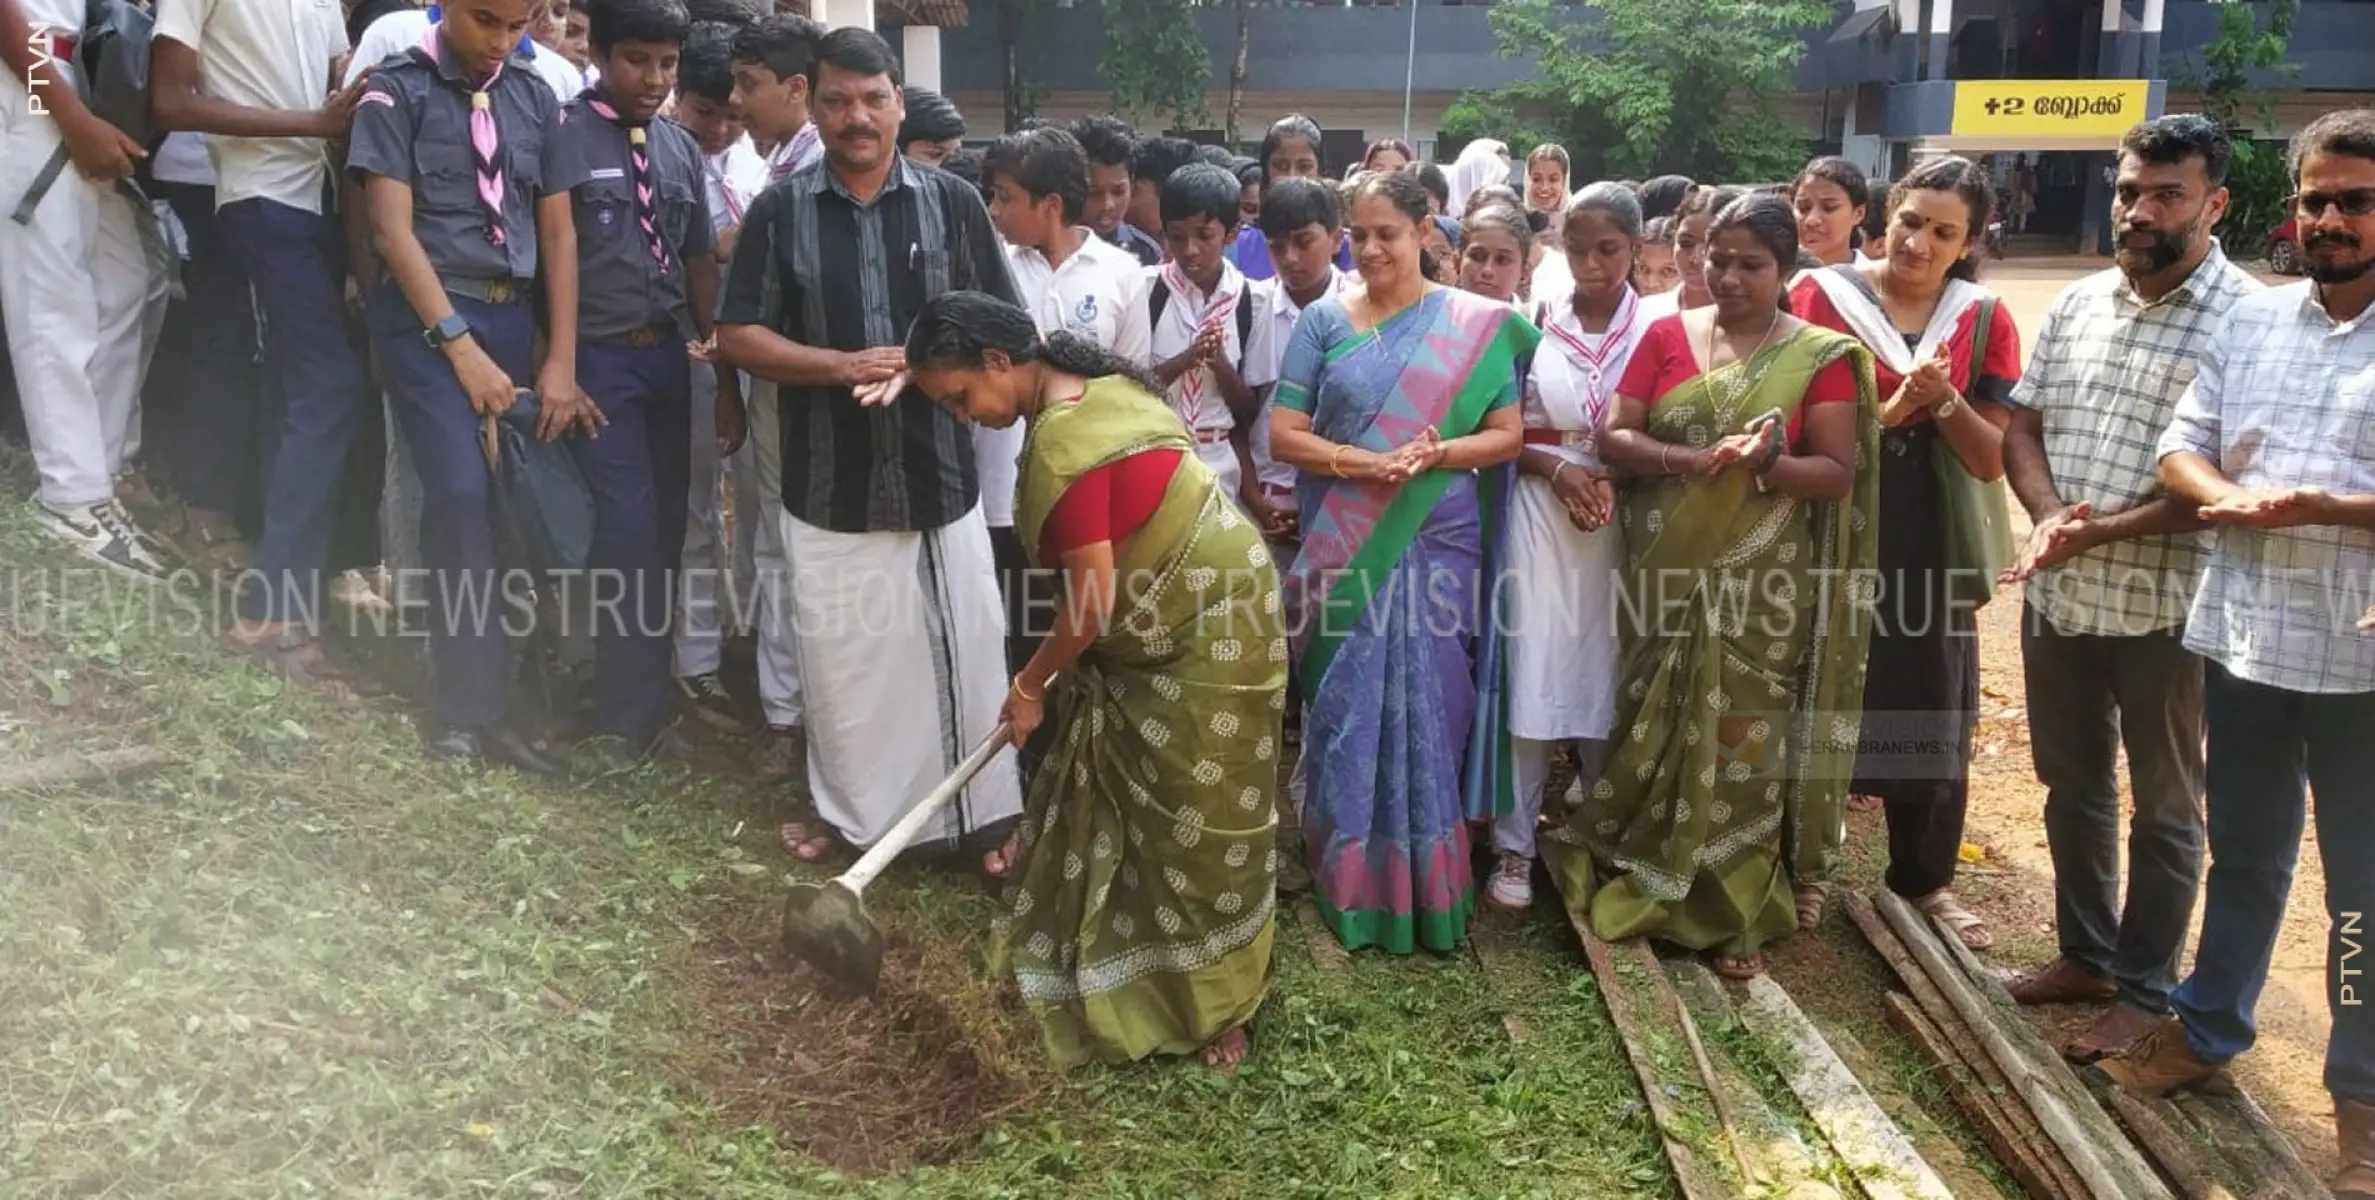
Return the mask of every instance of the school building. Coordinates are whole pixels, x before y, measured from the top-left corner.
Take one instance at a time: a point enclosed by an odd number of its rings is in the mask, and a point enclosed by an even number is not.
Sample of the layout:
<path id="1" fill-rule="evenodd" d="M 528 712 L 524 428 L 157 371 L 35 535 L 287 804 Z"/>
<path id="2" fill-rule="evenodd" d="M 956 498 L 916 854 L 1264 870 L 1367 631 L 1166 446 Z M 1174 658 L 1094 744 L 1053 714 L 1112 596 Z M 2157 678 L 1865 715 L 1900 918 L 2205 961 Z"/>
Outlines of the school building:
<path id="1" fill-rule="evenodd" d="M 2101 171 L 2119 134 L 2138 119 L 2192 106 L 2185 84 L 2199 68 L 2197 51 L 2218 29 L 2209 0 L 1838 0 L 1831 22 L 1808 32 L 1796 93 L 1783 99 L 1816 153 L 1844 153 L 1877 178 L 1891 178 L 1924 152 L 1984 153 L 2007 179 L 2017 166 L 2032 190 L 2031 240 L 2092 244 L 2107 204 Z M 1331 162 L 1342 162 L 1373 137 L 1405 135 L 1430 156 L 1440 115 L 1465 89 L 1491 89 L 1531 77 L 1533 63 L 1498 54 L 1487 3 L 1256 0 L 1249 14 L 1242 133 L 1253 137 L 1275 115 L 1299 110 L 1323 126 Z M 2297 70 L 2279 81 L 2274 124 L 2256 135 L 2283 138 L 2324 110 L 2375 103 L 2375 0 L 2303 0 L 2291 51 Z M 999 132 L 1006 61 L 996 4 L 939 0 L 873 5 L 867 0 L 816 0 L 818 8 L 930 9 L 936 29 L 909 29 L 905 41 L 919 81 L 936 82 L 962 107 L 977 137 Z M 1110 107 L 1096 64 L 1105 43 L 1098 6 L 1089 0 L 1058 0 L 1014 53 L 1043 119 L 1064 120 Z M 1216 116 L 1225 110 L 1227 71 L 1236 49 L 1236 9 L 1224 0 L 1194 14 L 1214 69 L 1205 107 Z"/>

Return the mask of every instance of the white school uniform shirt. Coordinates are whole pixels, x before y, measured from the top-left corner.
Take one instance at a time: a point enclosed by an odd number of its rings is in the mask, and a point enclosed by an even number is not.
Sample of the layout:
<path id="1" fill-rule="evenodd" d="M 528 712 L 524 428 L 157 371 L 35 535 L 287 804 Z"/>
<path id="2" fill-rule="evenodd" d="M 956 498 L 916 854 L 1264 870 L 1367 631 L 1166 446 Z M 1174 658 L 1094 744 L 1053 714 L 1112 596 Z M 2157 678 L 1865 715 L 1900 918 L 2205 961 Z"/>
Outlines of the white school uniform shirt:
<path id="1" fill-rule="evenodd" d="M 1275 403 L 1275 381 L 1279 378 L 1284 353 L 1304 309 L 1292 300 L 1282 279 L 1274 277 L 1261 285 L 1269 291 L 1264 317 L 1269 327 L 1265 336 L 1256 339 L 1264 356 L 1259 373 L 1271 383 L 1263 392 L 1257 423 L 1249 434 L 1249 446 L 1261 488 L 1274 497 L 1291 495 L 1298 483 L 1298 468 L 1275 460 L 1270 454 L 1271 418 Z M 1330 281 L 1321 298 L 1340 294 L 1354 277 L 1330 264 Z"/>
<path id="2" fill-rule="evenodd" d="M 394 11 L 375 20 L 357 41 L 342 82 L 351 85 L 364 71 L 419 44 L 433 24 L 424 8 Z M 586 87 L 583 74 L 560 53 L 530 40 L 533 67 L 563 105 L 575 99 Z"/>
<path id="3" fill-rule="evenodd" d="M 1276 382 L 1276 350 L 1270 349 L 1271 332 L 1267 312 L 1271 299 L 1268 289 L 1252 285 L 1235 266 L 1224 261 L 1213 293 L 1200 293 L 1172 263 L 1142 269 L 1142 298 L 1150 323 L 1145 361 L 1150 368 L 1186 351 L 1209 316 L 1222 312 L 1223 354 L 1238 366 L 1245 385 L 1258 389 Z M 1236 424 L 1211 369 L 1200 367 L 1172 382 L 1164 398 L 1202 442 L 1224 439 Z M 1252 305 L 1246 345 L 1240 342 L 1235 305 Z M 1157 287 L 1171 292 L 1160 319 L 1152 320 L 1152 294 Z"/>
<path id="4" fill-rule="evenodd" d="M 217 177 L 209 145 L 214 135 L 185 131 L 168 134 L 152 158 L 152 175 L 159 182 L 208 187 L 216 187 Z"/>
<path id="5" fill-rule="evenodd" d="M 208 97 L 244 106 L 304 112 L 320 109 L 327 93 L 332 62 L 349 49 L 342 8 L 335 0 L 176 0 L 161 7 L 153 35 L 183 44 L 200 59 L 198 87 Z M 252 199 L 263 199 L 319 214 L 329 169 L 328 143 L 319 138 L 254 138 L 213 137 L 208 145 L 215 165 L 217 207 Z"/>
<path id="6" fill-rule="evenodd" d="M 740 225 L 748 208 L 769 183 L 767 163 L 756 151 L 746 134 L 716 155 L 704 156 L 702 165 L 707 204 L 715 235 L 722 236 Z"/>
<path id="7" fill-rule="evenodd" d="M 1042 336 L 1061 330 L 1085 339 L 1128 361 L 1142 361 L 1146 355 L 1147 327 L 1142 269 L 1133 253 L 1104 241 L 1086 227 L 1076 227 L 1080 247 L 1059 266 L 1051 266 L 1045 254 L 1036 249 L 1009 245 L 1007 255 L 1017 294 Z M 993 529 L 1013 526 L 1018 464 L 1027 426 L 1019 421 L 1004 430 L 975 426 L 974 438 L 985 517 Z"/>

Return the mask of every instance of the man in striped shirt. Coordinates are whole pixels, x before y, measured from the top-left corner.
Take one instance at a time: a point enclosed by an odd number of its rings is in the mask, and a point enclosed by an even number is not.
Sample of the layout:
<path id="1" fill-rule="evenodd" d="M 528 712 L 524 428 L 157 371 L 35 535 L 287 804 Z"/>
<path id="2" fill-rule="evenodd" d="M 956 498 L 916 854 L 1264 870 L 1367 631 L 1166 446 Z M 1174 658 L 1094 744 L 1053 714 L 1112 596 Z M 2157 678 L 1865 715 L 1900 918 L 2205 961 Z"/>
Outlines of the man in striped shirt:
<path id="1" fill-rule="evenodd" d="M 874 843 L 994 727 L 1007 689 L 1003 616 L 969 428 L 906 383 L 903 335 L 924 303 L 948 291 L 973 290 L 1016 301 L 1005 255 L 977 189 L 951 175 L 905 160 L 894 147 L 903 111 L 894 54 L 873 31 L 842 27 L 818 40 L 811 80 L 825 158 L 776 182 L 750 207 L 736 246 L 720 321 L 720 352 L 727 362 L 777 384 L 783 466 L 778 518 L 792 575 L 788 593 L 804 693 L 809 787 L 818 818 L 787 824 L 783 840 L 802 859 L 819 859 L 837 836 L 859 847 Z M 925 834 L 995 841 L 1021 809 L 1013 760 L 1002 757 L 972 783 L 952 830 L 945 821 Z M 992 850 L 984 866 L 1002 875 L 1006 858 Z"/>
<path id="2" fill-rule="evenodd" d="M 2045 826 L 2055 866 L 2060 957 L 2014 981 L 2010 991 L 2023 1003 L 2115 1003 L 2065 1050 L 2081 1062 L 2124 1048 L 2166 1011 L 2202 868 L 2202 663 L 2181 643 L 2201 550 L 2200 521 L 2159 486 L 2156 448 L 2217 319 L 2260 285 L 2226 258 L 2212 234 L 2226 207 L 2231 145 L 2215 122 L 2180 114 L 2141 124 L 2123 139 L 2111 217 L 2119 231 L 2118 266 L 2074 283 L 2055 300 L 2013 399 L 2014 418 L 2004 437 L 2008 479 L 2035 523 L 2017 574 L 2028 578 L 2023 650 L 2035 770 L 2046 787 Z M 2127 905 L 2121 910 L 2116 756 L 2124 741 L 2136 800 L 2128 851 Z"/>

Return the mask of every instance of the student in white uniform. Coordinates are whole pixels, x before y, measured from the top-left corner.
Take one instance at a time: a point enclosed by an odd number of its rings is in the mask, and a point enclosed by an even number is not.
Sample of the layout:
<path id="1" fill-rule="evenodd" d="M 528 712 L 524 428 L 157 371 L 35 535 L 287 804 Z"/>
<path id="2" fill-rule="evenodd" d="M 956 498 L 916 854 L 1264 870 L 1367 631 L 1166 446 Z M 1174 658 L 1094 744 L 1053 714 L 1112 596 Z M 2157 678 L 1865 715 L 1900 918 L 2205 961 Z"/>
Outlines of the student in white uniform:
<path id="1" fill-rule="evenodd" d="M 817 161 L 825 151 L 810 113 L 810 75 L 815 69 L 817 43 L 825 32 L 816 22 L 793 13 L 773 13 L 742 30 L 734 44 L 732 68 L 735 86 L 731 99 L 754 140 L 764 148 L 771 181 L 781 179 Z"/>
<path id="2" fill-rule="evenodd" d="M 1620 378 L 1649 321 L 1629 281 L 1643 224 L 1637 198 L 1620 184 L 1596 183 L 1581 190 L 1567 206 L 1562 237 L 1571 284 L 1569 294 L 1543 297 L 1533 312 L 1545 331 L 1523 389 L 1524 441 L 1509 518 L 1509 715 L 1515 806 L 1493 824 L 1498 864 L 1486 887 L 1486 901 L 1509 911 L 1529 908 L 1536 833 L 1554 748 L 1563 742 L 1574 748 L 1583 784 L 1596 783 L 1613 714 L 1621 648 L 1612 607 L 1624 556 L 1611 477 L 1599 454 L 1599 432 Z"/>
<path id="3" fill-rule="evenodd" d="M 433 4 L 422 10 L 406 10 L 390 13 L 373 22 L 358 39 L 345 68 L 342 85 L 352 85 L 370 68 L 419 44 L 427 31 L 441 19 L 441 8 Z M 537 75 L 544 80 L 563 104 L 575 99 L 587 86 L 583 73 L 562 54 L 530 36 L 523 35 L 521 50 L 530 54 Z"/>
<path id="4" fill-rule="evenodd" d="M 1268 290 L 1255 288 L 1225 257 L 1239 222 L 1240 181 L 1229 170 L 1198 162 L 1174 171 L 1161 187 L 1159 199 L 1164 241 L 1171 261 L 1145 270 L 1149 341 L 1148 365 L 1166 389 L 1166 399 L 1192 432 L 1199 458 L 1218 475 L 1228 495 L 1239 496 L 1242 481 L 1255 475 L 1248 438 L 1257 410 L 1257 391 L 1275 382 L 1267 371 L 1246 372 L 1249 364 L 1264 368 L 1275 352 L 1253 343 L 1269 338 Z"/>
<path id="5" fill-rule="evenodd" d="M 799 763 L 796 732 L 801 716 L 800 676 L 788 629 L 783 623 L 785 563 L 775 522 L 765 519 L 767 490 L 756 457 L 777 443 L 774 406 L 750 406 L 751 382 L 743 373 L 698 360 L 694 363 L 693 465 L 674 662 L 680 696 L 705 719 L 726 729 L 742 726 L 744 708 L 719 679 L 726 632 L 747 617 L 755 635 L 757 684 L 767 732 L 754 754 L 754 771 L 766 780 L 790 778 Z M 696 24 L 680 56 L 675 119 L 693 135 L 701 151 L 704 186 L 720 262 L 729 262 L 744 214 L 768 182 L 768 165 L 751 144 L 733 97 L 732 55 L 738 27 L 715 23 Z M 733 487 L 736 519 L 730 544 L 720 512 L 721 485 Z"/>
<path id="6" fill-rule="evenodd" d="M 24 224 L 0 214 L 0 302 L 22 410 L 40 479 L 33 510 L 41 526 L 93 560 L 130 576 L 160 580 L 165 571 L 158 548 L 118 502 L 119 478 L 127 474 L 140 442 L 138 398 L 147 361 L 161 328 L 165 305 L 164 273 L 144 248 L 139 223 L 154 218 L 119 186 L 144 154 L 124 133 L 89 112 L 76 95 L 75 45 L 85 22 L 82 0 L 0 0 L 0 149 L 0 196 L 11 211 L 62 143 L 72 158 Z"/>
<path id="7" fill-rule="evenodd" d="M 1021 303 L 1042 334 L 1067 331 L 1132 362 L 1145 359 L 1148 337 L 1142 269 L 1133 254 L 1100 238 L 1082 221 L 1088 186 L 1087 152 L 1069 131 L 1045 127 L 1002 137 L 983 155 L 983 179 L 989 190 L 991 220 L 1008 246 L 1009 267 Z M 1027 430 L 1020 421 L 1006 430 L 973 427 L 983 506 L 999 567 L 1008 613 L 1008 652 L 1012 669 L 1020 672 L 1054 617 L 1055 594 L 1050 578 L 1032 568 L 1013 529 L 1018 462 Z"/>
<path id="8" fill-rule="evenodd" d="M 1274 381 L 1295 325 L 1308 305 L 1340 291 L 1351 276 L 1337 268 L 1334 259 L 1343 239 L 1342 204 L 1336 187 L 1313 179 L 1281 179 L 1270 186 L 1261 203 L 1259 225 L 1275 274 L 1265 282 L 1267 333 L 1253 340 L 1265 355 L 1261 362 L 1248 362 L 1248 374 Z M 1260 388 L 1258 415 L 1247 440 L 1256 472 L 1253 485 L 1240 489 L 1245 506 L 1275 546 L 1294 543 L 1299 523 L 1296 501 L 1297 469 L 1271 457 L 1269 427 L 1275 383 Z"/>

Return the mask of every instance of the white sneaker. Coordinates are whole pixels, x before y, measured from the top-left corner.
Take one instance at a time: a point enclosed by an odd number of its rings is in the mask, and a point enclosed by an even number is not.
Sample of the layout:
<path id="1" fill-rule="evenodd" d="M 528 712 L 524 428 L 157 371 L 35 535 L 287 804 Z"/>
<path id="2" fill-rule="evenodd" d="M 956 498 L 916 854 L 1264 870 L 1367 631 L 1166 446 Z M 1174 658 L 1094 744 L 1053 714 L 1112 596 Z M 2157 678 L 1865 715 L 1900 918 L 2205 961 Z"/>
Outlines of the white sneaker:
<path id="1" fill-rule="evenodd" d="M 1524 911 L 1530 907 L 1533 897 L 1531 881 L 1533 862 L 1531 858 L 1503 852 L 1499 857 L 1496 867 L 1487 884 L 1485 899 L 1495 907 L 1514 912 Z"/>
<path id="2" fill-rule="evenodd" d="M 55 507 L 36 499 L 32 508 L 37 521 L 49 532 L 70 544 L 87 558 L 135 579 L 161 583 L 169 574 L 159 551 L 124 509 L 113 498 L 92 504 Z"/>

